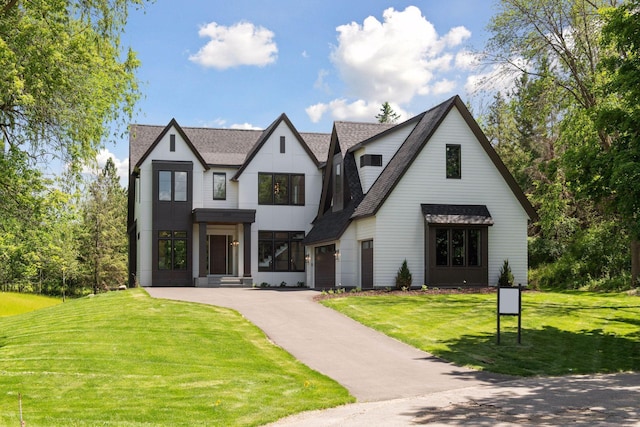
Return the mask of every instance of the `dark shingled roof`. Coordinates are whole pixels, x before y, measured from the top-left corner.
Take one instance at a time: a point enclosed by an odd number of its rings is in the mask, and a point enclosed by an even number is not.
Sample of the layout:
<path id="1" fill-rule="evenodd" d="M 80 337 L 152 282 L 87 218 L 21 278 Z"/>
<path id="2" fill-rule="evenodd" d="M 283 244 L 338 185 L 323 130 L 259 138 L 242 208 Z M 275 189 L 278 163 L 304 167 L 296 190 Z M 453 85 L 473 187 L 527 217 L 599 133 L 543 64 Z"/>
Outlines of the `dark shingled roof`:
<path id="1" fill-rule="evenodd" d="M 224 129 L 212 128 L 182 127 L 184 133 L 208 165 L 239 167 L 243 165 L 249 154 L 265 131 L 259 130 Z M 167 126 L 161 126 L 134 124 L 130 126 L 129 161 L 131 172 Z M 317 163 L 325 161 L 330 141 L 330 134 L 316 133 L 300 133 L 300 135 L 314 156 Z"/>
<path id="2" fill-rule="evenodd" d="M 461 205 L 439 204 L 421 204 L 422 212 L 425 217 L 426 222 L 432 224 L 462 224 L 485 225 L 494 225 L 493 220 L 486 205 Z"/>
<path id="3" fill-rule="evenodd" d="M 304 240 L 305 245 L 319 244 L 320 243 L 334 241 L 338 239 L 344 233 L 350 222 L 350 218 L 353 213 L 355 207 L 355 203 L 351 202 L 344 208 L 337 212 L 329 212 L 314 221 L 313 227 Z"/>
<path id="4" fill-rule="evenodd" d="M 422 148 L 427 142 L 432 134 L 452 107 L 458 97 L 454 97 L 418 116 L 419 120 L 416 126 L 407 139 L 401 146 L 364 197 L 362 201 L 354 211 L 353 218 L 368 216 L 374 215 L 395 186 L 401 177 L 406 171 Z"/>

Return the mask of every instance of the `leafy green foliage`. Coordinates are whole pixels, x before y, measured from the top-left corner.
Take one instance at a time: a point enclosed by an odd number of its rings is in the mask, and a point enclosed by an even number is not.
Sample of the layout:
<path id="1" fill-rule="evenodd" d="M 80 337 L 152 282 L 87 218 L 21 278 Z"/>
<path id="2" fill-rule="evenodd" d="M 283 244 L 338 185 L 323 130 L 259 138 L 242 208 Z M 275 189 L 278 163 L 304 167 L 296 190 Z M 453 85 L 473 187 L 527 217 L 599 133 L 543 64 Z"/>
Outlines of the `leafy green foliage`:
<path id="1" fill-rule="evenodd" d="M 121 292 L 112 292 L 70 301 L 57 306 L 16 316 L 0 318 L 2 374 L 2 392 L 0 396 L 0 425 L 14 425 L 18 419 L 17 395 L 21 392 L 24 418 L 28 426 L 62 425 L 71 426 L 147 426 L 262 425 L 296 412 L 335 406 L 353 401 L 347 390 L 332 380 L 308 368 L 268 340 L 262 332 L 233 310 L 195 304 L 152 299 L 140 288 Z"/>
<path id="2" fill-rule="evenodd" d="M 410 289 L 412 282 L 412 275 L 408 267 L 406 259 L 405 259 L 397 273 L 395 281 L 395 285 L 397 289 Z"/>
<path id="3" fill-rule="evenodd" d="M 522 296 L 522 345 L 517 345 L 517 322 L 516 318 L 504 317 L 501 321 L 501 345 L 496 345 L 496 294 L 468 294 L 430 295 L 426 293 L 414 296 L 385 295 L 379 296 L 351 296 L 321 301 L 326 305 L 339 311 L 372 328 L 458 365 L 505 374 L 525 376 L 547 375 L 588 374 L 640 370 L 640 297 L 621 294 L 599 294 L 579 292 L 549 293 L 524 292 Z"/>

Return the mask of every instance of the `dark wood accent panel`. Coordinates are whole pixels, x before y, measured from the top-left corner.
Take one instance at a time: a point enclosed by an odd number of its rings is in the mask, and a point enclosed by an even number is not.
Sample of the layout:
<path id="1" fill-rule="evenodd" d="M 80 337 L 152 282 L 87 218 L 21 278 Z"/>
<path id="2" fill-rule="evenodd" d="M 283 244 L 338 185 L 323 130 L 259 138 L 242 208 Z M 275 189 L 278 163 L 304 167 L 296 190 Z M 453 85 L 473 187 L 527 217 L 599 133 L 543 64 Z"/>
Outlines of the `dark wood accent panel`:
<path id="1" fill-rule="evenodd" d="M 324 289 L 335 288 L 335 270 L 336 272 L 335 263 L 336 263 L 335 256 L 336 251 L 335 248 L 335 244 L 330 245 L 315 247 L 315 289 Z"/>
<path id="2" fill-rule="evenodd" d="M 227 274 L 227 239 L 225 235 L 210 235 L 210 274 L 217 275 L 222 275 Z"/>
<path id="3" fill-rule="evenodd" d="M 374 260 L 373 245 L 373 240 L 361 241 L 361 289 L 372 289 L 374 284 L 373 275 Z"/>
<path id="4" fill-rule="evenodd" d="M 207 223 L 200 223 L 198 228 L 199 232 L 199 248 L 198 252 L 199 260 L 199 277 L 206 277 L 207 275 L 207 233 L 206 235 L 207 227 Z"/>

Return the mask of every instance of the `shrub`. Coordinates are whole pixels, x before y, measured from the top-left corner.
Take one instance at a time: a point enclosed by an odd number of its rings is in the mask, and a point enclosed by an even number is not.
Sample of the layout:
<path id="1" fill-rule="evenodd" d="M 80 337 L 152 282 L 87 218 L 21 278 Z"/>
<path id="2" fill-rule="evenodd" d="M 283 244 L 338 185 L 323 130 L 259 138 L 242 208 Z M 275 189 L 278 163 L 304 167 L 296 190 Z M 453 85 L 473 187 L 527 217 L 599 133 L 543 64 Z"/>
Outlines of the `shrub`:
<path id="1" fill-rule="evenodd" d="M 410 288 L 412 283 L 412 276 L 408 267 L 406 259 L 405 259 L 402 264 L 397 274 L 395 281 L 396 289 Z"/>
<path id="2" fill-rule="evenodd" d="M 498 286 L 503 287 L 510 287 L 514 285 L 514 277 L 513 275 L 507 259 L 505 259 L 501 268 L 499 277 L 498 282 Z"/>

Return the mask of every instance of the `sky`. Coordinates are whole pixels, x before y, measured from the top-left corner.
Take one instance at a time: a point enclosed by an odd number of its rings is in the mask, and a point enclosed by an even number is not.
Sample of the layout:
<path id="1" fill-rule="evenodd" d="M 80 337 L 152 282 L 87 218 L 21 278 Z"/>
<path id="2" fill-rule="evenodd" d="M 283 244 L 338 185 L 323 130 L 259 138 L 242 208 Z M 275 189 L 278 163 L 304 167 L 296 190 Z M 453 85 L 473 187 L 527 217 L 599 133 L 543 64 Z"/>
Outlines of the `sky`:
<path id="1" fill-rule="evenodd" d="M 486 28 L 495 11 L 492 0 L 404 1 L 361 0 L 251 0 L 215 1 L 195 0 L 169 1 L 157 0 L 140 10 L 131 10 L 122 42 L 136 51 L 141 63 L 137 73 L 143 95 L 137 106 L 133 123 L 165 126 L 173 117 L 183 127 L 200 127 L 264 129 L 284 111 L 299 132 L 331 132 L 333 120 L 374 121 L 383 102 L 389 102 L 402 121 L 422 112 L 457 94 L 466 102 L 470 100 L 479 75 L 491 72 L 476 66 L 473 52 L 482 49 L 489 36 Z M 128 165 L 128 135 L 113 143 L 108 143 L 97 158 L 102 166 L 108 157 L 113 157 L 125 184 Z"/>

